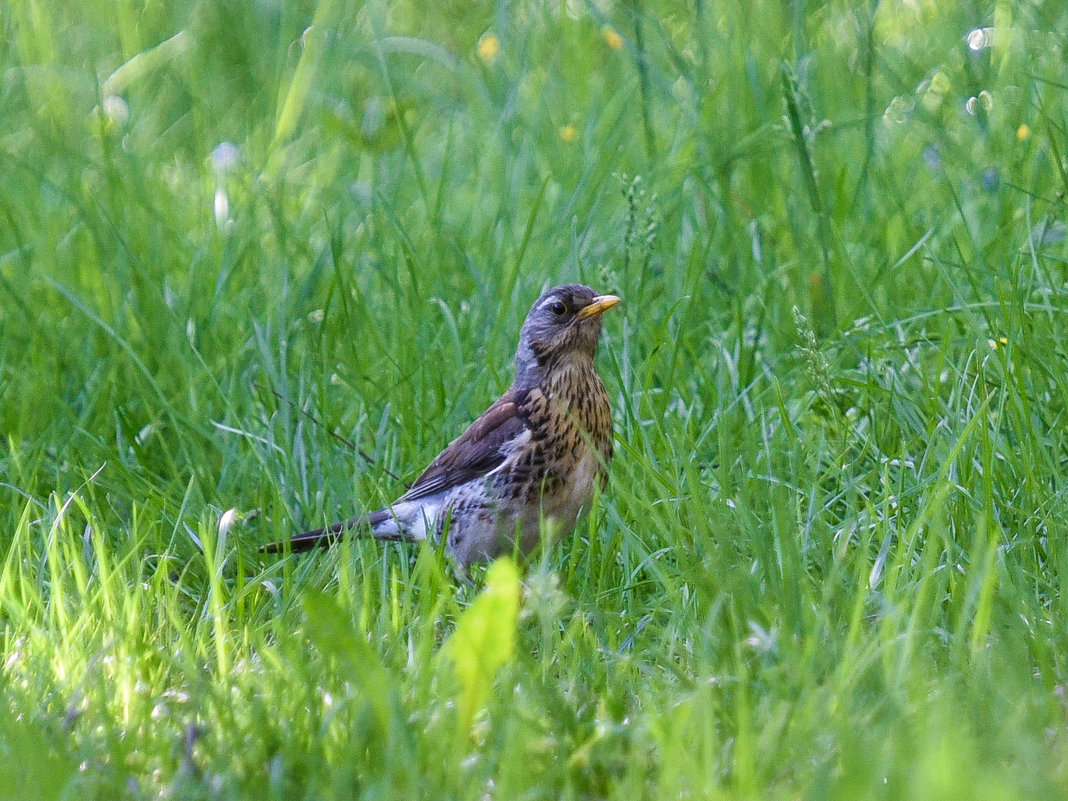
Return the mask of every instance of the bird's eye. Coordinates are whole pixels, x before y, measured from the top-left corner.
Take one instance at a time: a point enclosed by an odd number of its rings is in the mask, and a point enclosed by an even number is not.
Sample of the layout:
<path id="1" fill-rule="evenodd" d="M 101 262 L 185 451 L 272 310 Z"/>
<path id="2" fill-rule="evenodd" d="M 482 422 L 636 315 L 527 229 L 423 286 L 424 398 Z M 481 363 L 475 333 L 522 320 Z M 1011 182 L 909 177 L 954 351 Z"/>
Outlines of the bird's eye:
<path id="1" fill-rule="evenodd" d="M 563 302 L 559 301 L 555 301 L 550 305 L 550 309 L 554 315 L 561 316 L 565 314 L 567 310 L 566 306 Z"/>

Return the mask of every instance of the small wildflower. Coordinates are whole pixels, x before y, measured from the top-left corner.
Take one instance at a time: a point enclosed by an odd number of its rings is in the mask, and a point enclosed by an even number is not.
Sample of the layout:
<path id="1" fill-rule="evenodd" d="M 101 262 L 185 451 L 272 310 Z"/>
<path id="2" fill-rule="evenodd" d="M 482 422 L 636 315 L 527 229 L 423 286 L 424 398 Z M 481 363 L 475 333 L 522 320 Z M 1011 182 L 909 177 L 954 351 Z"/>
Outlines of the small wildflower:
<path id="1" fill-rule="evenodd" d="M 977 115 L 980 111 L 989 112 L 993 106 L 993 97 L 989 91 L 984 89 L 974 96 L 968 98 L 965 104 L 966 111 L 971 115 Z"/>
<path id="2" fill-rule="evenodd" d="M 105 116 L 112 122 L 117 125 L 124 125 L 128 120 L 130 115 L 128 103 L 121 97 L 116 95 L 110 95 L 102 99 L 102 110 Z"/>
<path id="3" fill-rule="evenodd" d="M 228 195 L 223 188 L 220 186 L 215 189 L 213 208 L 215 220 L 218 227 L 224 227 L 230 220 L 230 207 Z"/>
<path id="4" fill-rule="evenodd" d="M 213 150 L 211 154 L 211 161 L 215 170 L 224 173 L 230 171 L 239 164 L 241 156 L 240 150 L 238 146 L 228 141 L 224 141 L 217 145 Z"/>
<path id="5" fill-rule="evenodd" d="M 603 36 L 606 43 L 612 50 L 621 50 L 624 44 L 623 37 L 612 27 L 608 25 L 605 25 L 602 30 Z"/>
<path id="6" fill-rule="evenodd" d="M 966 35 L 965 40 L 970 50 L 977 52 L 992 46 L 994 39 L 995 30 L 993 27 L 975 28 Z"/>
<path id="7" fill-rule="evenodd" d="M 496 59 L 500 51 L 500 41 L 496 35 L 491 32 L 488 32 L 480 38 L 476 49 L 479 57 L 485 64 L 492 64 Z"/>
<path id="8" fill-rule="evenodd" d="M 1029 127 L 1026 123 L 1022 123 L 1016 130 L 1016 137 L 1018 141 L 1026 141 L 1030 136 L 1031 132 Z"/>
<path id="9" fill-rule="evenodd" d="M 942 166 L 942 162 L 937 145 L 932 143 L 925 147 L 923 151 L 922 156 L 925 166 L 933 172 L 940 170 Z"/>
<path id="10" fill-rule="evenodd" d="M 566 143 L 570 143 L 574 141 L 577 135 L 577 132 L 575 126 L 571 124 L 563 125 L 559 130 L 559 137 Z"/>
<path id="11" fill-rule="evenodd" d="M 216 183 L 213 206 L 214 215 L 217 226 L 221 228 L 230 222 L 230 202 L 226 186 L 226 174 L 232 170 L 239 164 L 241 156 L 240 149 L 234 144 L 228 141 L 223 141 L 212 150 L 211 161 L 215 173 Z"/>

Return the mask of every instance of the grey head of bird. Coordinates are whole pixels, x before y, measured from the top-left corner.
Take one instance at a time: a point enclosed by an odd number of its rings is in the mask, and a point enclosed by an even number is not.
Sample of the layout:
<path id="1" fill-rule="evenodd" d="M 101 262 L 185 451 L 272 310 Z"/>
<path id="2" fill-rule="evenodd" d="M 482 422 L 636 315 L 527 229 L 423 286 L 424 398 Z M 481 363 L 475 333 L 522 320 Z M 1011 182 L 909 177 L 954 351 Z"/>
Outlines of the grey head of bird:
<path id="1" fill-rule="evenodd" d="M 579 284 L 569 284 L 549 289 L 534 303 L 521 329 L 516 356 L 516 387 L 528 387 L 537 385 L 548 371 L 563 363 L 578 360 L 593 360 L 601 330 L 601 314 L 622 301 L 616 295 L 600 295 L 590 288 Z"/>

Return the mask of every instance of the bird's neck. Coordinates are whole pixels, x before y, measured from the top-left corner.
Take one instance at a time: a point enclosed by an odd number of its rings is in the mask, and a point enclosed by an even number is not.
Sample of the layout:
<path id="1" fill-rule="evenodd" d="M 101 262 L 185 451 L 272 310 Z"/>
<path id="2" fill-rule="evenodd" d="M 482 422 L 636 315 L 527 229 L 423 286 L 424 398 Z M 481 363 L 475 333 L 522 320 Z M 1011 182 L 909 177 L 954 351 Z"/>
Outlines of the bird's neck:
<path id="1" fill-rule="evenodd" d="M 584 418 L 589 409 L 587 401 L 594 398 L 599 399 L 604 393 L 603 385 L 594 367 L 592 357 L 583 355 L 560 361 L 545 373 L 540 384 L 541 389 L 549 401 L 568 414 L 577 414 L 579 423 L 585 427 L 590 422 Z"/>
<path id="2" fill-rule="evenodd" d="M 588 374 L 596 375 L 592 355 L 579 351 L 572 351 L 565 354 L 529 354 L 529 358 L 517 358 L 517 371 L 513 388 L 524 391 L 539 386 L 548 394 L 557 392 L 571 382 L 585 378 Z"/>

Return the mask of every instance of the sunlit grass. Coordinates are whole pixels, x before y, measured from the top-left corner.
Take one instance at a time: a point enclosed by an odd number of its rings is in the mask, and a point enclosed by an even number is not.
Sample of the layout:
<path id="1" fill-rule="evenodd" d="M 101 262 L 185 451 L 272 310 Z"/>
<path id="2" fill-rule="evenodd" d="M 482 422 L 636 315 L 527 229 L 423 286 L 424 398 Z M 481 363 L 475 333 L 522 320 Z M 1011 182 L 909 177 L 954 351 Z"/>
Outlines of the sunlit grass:
<path id="1" fill-rule="evenodd" d="M 1062 61 L 1068 14 L 1054 4 L 793 4 L 556 5 L 384 4 L 25 4 L 0 12 L 0 569 L 3 658 L 0 716 L 0 796 L 16 798 L 1050 798 L 1068 795 L 1064 653 L 1068 653 L 1065 303 L 1068 118 Z M 598 364 L 614 401 L 617 441 L 610 485 L 575 532 L 518 571 L 503 564 L 460 582 L 437 549 L 356 541 L 304 558 L 264 558 L 257 545 L 388 500 L 507 385 L 519 324 L 541 289 L 577 279 L 626 299 L 607 324 Z"/>

